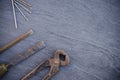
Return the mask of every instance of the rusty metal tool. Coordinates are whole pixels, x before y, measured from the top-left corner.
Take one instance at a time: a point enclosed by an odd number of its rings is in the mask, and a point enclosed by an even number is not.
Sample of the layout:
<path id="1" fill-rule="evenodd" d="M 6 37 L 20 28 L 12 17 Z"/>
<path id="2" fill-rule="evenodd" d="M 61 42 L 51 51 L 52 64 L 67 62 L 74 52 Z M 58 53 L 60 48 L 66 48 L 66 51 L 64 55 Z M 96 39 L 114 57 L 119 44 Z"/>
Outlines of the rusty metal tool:
<path id="1" fill-rule="evenodd" d="M 49 58 L 45 60 L 39 64 L 32 70 L 26 75 L 21 78 L 20 80 L 27 80 L 37 73 L 38 71 L 44 69 L 42 68 L 50 67 L 50 71 L 40 80 L 50 80 L 50 78 L 56 74 L 59 70 L 60 65 L 61 66 L 65 66 L 69 64 L 69 57 L 64 51 L 60 50 L 56 50 L 54 54 L 54 57 L 53 58 Z"/>
<path id="2" fill-rule="evenodd" d="M 19 36 L 13 40 L 9 42 L 4 46 L 0 48 L 0 54 L 11 47 L 12 46 L 17 43 L 24 39 L 33 33 L 32 29 L 30 29 L 30 30 Z"/>
<path id="3" fill-rule="evenodd" d="M 43 41 L 42 42 L 40 41 L 36 43 L 32 46 L 27 49 L 27 50 L 20 54 L 9 60 L 11 61 L 6 64 L 4 64 L 0 63 L 0 78 L 3 77 L 10 67 L 15 65 L 23 61 L 28 58 L 32 55 L 39 51 L 40 50 L 46 47 L 45 46 L 45 45 Z"/>

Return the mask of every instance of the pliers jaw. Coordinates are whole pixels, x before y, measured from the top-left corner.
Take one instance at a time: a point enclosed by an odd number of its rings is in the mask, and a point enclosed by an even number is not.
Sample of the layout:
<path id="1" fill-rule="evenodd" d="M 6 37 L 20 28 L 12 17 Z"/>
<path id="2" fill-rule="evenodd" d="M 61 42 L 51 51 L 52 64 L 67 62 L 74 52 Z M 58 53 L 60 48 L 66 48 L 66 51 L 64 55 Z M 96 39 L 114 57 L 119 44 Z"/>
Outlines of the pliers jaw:
<path id="1" fill-rule="evenodd" d="M 68 65 L 70 61 L 69 58 L 69 57 L 64 51 L 60 50 L 56 50 L 54 54 L 54 59 L 57 59 L 55 58 L 59 59 L 61 67 L 62 66 Z"/>

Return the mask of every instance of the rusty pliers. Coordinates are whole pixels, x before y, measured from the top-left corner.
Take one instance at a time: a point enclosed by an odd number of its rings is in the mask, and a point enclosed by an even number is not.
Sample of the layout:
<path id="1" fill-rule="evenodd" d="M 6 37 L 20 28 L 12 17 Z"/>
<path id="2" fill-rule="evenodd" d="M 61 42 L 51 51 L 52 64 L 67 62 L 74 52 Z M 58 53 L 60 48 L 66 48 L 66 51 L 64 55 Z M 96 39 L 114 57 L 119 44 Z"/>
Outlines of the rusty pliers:
<path id="1" fill-rule="evenodd" d="M 40 70 L 41 70 L 46 67 L 50 67 L 50 71 L 40 80 L 48 80 L 59 71 L 59 67 L 62 66 L 68 65 L 69 63 L 69 57 L 64 51 L 60 50 L 56 50 L 54 54 L 54 57 L 53 58 L 49 58 L 46 60 L 45 60 L 39 64 L 31 71 L 26 75 L 20 79 L 23 80 L 27 80 L 35 74 Z"/>

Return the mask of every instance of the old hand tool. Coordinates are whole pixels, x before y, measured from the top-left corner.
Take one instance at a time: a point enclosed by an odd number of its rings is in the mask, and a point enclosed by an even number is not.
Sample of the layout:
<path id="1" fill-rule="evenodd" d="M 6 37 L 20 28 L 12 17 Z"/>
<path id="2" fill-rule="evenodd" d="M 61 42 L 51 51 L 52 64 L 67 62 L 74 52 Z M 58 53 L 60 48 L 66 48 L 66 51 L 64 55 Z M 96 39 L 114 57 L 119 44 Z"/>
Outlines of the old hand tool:
<path id="1" fill-rule="evenodd" d="M 11 59 L 9 63 L 5 64 L 0 64 L 0 77 L 1 77 L 7 72 L 8 68 L 10 68 L 12 66 L 17 64 L 26 59 L 32 55 L 45 47 L 45 45 L 43 41 L 41 43 L 40 41 L 34 44 L 34 45 L 29 48 L 24 52 L 18 55 Z"/>
<path id="2" fill-rule="evenodd" d="M 12 46 L 18 42 L 24 39 L 33 33 L 33 32 L 34 31 L 30 30 L 26 32 L 13 40 L 8 43 L 4 46 L 0 48 L 0 54 L 11 47 Z"/>
<path id="3" fill-rule="evenodd" d="M 66 53 L 61 50 L 56 50 L 54 54 L 54 57 L 52 58 L 50 58 L 42 62 L 35 67 L 35 68 L 22 78 L 20 79 L 23 80 L 29 80 L 27 79 L 31 77 L 38 72 L 40 70 L 46 67 L 50 67 L 50 71 L 41 79 L 44 80 L 48 80 L 59 71 L 59 67 L 62 66 L 68 65 L 69 63 L 69 57 Z"/>

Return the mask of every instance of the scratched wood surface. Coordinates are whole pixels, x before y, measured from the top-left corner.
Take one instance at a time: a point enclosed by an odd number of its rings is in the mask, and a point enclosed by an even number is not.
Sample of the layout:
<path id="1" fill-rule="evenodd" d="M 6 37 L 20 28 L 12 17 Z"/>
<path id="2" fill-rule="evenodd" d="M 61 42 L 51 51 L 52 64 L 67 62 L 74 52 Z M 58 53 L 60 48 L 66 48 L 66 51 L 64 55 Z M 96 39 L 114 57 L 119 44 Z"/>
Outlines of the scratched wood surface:
<path id="1" fill-rule="evenodd" d="M 0 54 L 0 62 L 9 62 L 11 58 L 15 55 L 20 53 L 25 50 L 31 45 L 37 41 L 45 41 L 46 45 L 46 48 L 44 49 L 32 56 L 28 59 L 17 65 L 10 68 L 8 72 L 1 80 L 18 80 L 29 71 L 34 67 L 41 61 L 47 58 L 52 56 L 54 51 L 57 49 L 61 49 L 68 53 L 70 57 L 70 65 L 68 66 L 62 67 L 60 68 L 60 72 L 51 79 L 52 80 L 120 80 L 120 1 L 118 0 L 25 0 L 28 2 L 32 4 L 32 14 L 27 14 L 23 9 L 23 11 L 27 16 L 29 20 L 30 21 L 25 21 L 24 19 L 16 9 L 18 28 L 17 30 L 16 30 L 13 23 L 13 18 L 12 13 L 11 4 L 10 0 L 0 0 L 0 46 L 4 45 L 11 40 L 21 34 L 30 29 L 34 29 L 34 34 L 12 47 L 8 50 L 2 54 Z M 47 72 L 48 69 L 47 69 L 40 72 L 30 79 L 31 80 L 37 80 L 41 79 L 43 75 Z"/>

